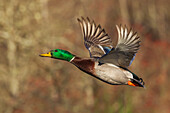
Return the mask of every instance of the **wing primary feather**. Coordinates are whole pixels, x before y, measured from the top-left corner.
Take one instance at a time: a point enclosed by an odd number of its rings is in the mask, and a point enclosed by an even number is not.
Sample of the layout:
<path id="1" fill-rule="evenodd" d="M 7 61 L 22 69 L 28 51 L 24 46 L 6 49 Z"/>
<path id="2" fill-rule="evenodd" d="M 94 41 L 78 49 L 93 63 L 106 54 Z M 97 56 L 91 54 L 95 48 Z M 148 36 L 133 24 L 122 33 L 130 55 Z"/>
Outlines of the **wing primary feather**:
<path id="1" fill-rule="evenodd" d="M 109 50 L 110 51 L 113 48 L 111 39 L 105 31 L 101 26 L 100 24 L 96 26 L 95 22 L 94 21 L 94 20 L 91 21 L 88 17 L 86 18 L 82 17 L 79 19 L 77 19 L 80 24 L 82 32 L 83 32 L 84 39 L 84 43 L 86 47 L 89 51 L 90 53 L 90 57 L 95 58 L 99 58 L 103 56 L 106 52 L 104 48 L 105 47 L 107 47 L 111 49 L 107 49 L 107 54 Z"/>
<path id="2" fill-rule="evenodd" d="M 113 49 L 106 55 L 102 57 L 99 61 L 99 62 L 104 63 L 113 63 L 113 64 L 127 68 L 132 62 L 134 58 L 135 55 L 139 49 L 140 45 L 140 38 L 137 33 L 136 31 L 135 33 L 131 27 L 129 31 L 127 27 L 126 28 L 126 24 L 125 26 L 121 26 L 120 24 L 120 26 L 116 25 L 116 27 L 118 35 L 118 41 L 115 49 Z M 106 41 L 107 43 L 107 37 L 105 38 L 101 38 L 100 42 L 104 42 Z M 109 59 L 111 60 L 108 60 Z"/>
<path id="3" fill-rule="evenodd" d="M 77 19 L 80 24 L 81 29 L 84 37 L 85 37 L 85 30 L 83 26 L 83 23 L 79 18 Z"/>
<path id="4" fill-rule="evenodd" d="M 91 35 L 92 37 L 95 32 L 96 25 L 95 24 L 93 20 L 92 25 L 92 30 Z"/>
<path id="5" fill-rule="evenodd" d="M 99 24 L 96 30 L 96 33 L 94 37 L 97 37 L 100 32 L 101 28 L 101 25 Z"/>
<path id="6" fill-rule="evenodd" d="M 139 43 L 139 38 L 135 38 L 135 39 L 128 43 L 131 43 L 131 45 L 137 44 L 138 41 Z"/>
<path id="7" fill-rule="evenodd" d="M 104 30 L 105 33 L 104 28 L 102 31 L 100 28 L 100 30 L 96 37 L 97 38 L 99 39 L 101 34 L 102 34 Z"/>
<path id="8" fill-rule="evenodd" d="M 130 30 L 127 36 L 127 40 L 131 40 L 133 33 L 132 28 L 130 28 Z"/>
<path id="9" fill-rule="evenodd" d="M 92 36 L 91 35 L 92 26 L 91 25 L 90 20 L 87 16 L 87 20 L 88 30 L 88 37 Z"/>
<path id="10" fill-rule="evenodd" d="M 126 28 L 126 24 L 124 27 L 124 34 L 123 39 L 126 40 L 126 35 L 127 37 L 126 33 L 127 35 L 126 31 L 127 33 Z"/>
<path id="11" fill-rule="evenodd" d="M 98 38 L 100 40 L 105 38 L 103 37 L 107 37 L 109 40 L 108 34 L 101 34 L 103 35 Z"/>
<path id="12" fill-rule="evenodd" d="M 121 38 L 124 38 L 124 30 L 122 26 L 120 27 L 121 31 L 120 29 L 121 33 Z"/>
<path id="13" fill-rule="evenodd" d="M 84 28 L 83 26 L 84 30 L 84 37 L 87 37 L 88 32 L 87 27 L 87 25 L 84 18 L 82 16 L 82 21 Z"/>
<path id="14" fill-rule="evenodd" d="M 118 25 L 116 25 L 117 30 L 118 34 L 118 44 L 120 40 L 120 30 Z"/>

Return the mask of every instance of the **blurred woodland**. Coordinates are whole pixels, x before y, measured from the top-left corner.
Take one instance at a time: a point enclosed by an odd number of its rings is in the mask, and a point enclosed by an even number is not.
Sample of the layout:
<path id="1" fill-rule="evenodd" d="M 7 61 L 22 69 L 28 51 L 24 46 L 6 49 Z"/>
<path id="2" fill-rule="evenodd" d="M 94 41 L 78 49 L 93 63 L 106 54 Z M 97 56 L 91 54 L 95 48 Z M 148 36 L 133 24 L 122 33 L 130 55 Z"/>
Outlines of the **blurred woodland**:
<path id="1" fill-rule="evenodd" d="M 0 113 L 170 113 L 170 75 L 170 10 L 170 0 L 94 0 L 70 0 L 66 1 L 58 0 L 0 0 L 0 86 Z M 117 42 L 117 32 L 115 28 L 115 25 L 125 24 L 137 31 L 142 41 L 140 49 L 129 69 L 144 79 L 146 85 L 146 89 L 136 87 L 124 86 L 112 86 L 98 80 L 82 72 L 74 66 L 66 62 L 53 59 L 39 57 L 39 53 L 45 53 L 52 49 L 56 49 L 58 48 L 67 50 L 81 57 L 89 57 L 88 52 L 84 46 L 82 34 L 77 19 L 82 16 L 95 20 L 96 24 L 100 24 L 107 32 L 114 42 L 114 46 Z"/>

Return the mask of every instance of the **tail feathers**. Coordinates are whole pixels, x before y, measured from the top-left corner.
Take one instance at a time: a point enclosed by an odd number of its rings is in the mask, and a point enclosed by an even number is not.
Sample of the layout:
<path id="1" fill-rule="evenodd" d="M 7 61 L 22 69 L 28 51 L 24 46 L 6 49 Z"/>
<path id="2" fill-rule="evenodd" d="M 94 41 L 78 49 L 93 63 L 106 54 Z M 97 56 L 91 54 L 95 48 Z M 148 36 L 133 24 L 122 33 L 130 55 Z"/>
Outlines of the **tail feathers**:
<path id="1" fill-rule="evenodd" d="M 128 82 L 128 85 L 137 86 L 145 88 L 144 84 L 145 84 L 142 78 L 138 78 L 140 79 L 138 80 L 134 78 L 132 79 L 130 79 L 132 80 Z"/>

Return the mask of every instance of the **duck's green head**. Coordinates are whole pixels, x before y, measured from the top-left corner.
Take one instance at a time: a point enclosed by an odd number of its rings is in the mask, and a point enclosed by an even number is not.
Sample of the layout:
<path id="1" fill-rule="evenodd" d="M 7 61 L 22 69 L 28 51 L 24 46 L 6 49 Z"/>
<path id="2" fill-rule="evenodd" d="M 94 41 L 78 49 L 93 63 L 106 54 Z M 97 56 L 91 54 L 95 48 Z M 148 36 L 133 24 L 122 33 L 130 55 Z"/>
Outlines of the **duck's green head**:
<path id="1" fill-rule="evenodd" d="M 57 59 L 69 61 L 69 62 L 73 59 L 75 55 L 74 55 L 69 52 L 65 50 L 57 49 L 53 49 L 55 50 L 51 50 L 50 52 L 44 54 L 40 54 L 41 57 L 48 57 Z"/>

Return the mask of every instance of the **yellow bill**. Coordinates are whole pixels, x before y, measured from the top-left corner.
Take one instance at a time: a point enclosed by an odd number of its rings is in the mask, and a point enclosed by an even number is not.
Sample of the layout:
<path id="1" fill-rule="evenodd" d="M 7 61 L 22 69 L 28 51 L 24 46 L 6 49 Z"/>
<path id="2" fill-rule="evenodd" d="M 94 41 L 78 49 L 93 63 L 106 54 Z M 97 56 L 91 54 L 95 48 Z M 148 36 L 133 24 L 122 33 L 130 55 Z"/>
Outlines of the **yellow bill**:
<path id="1" fill-rule="evenodd" d="M 45 57 L 51 57 L 51 55 L 52 57 L 51 52 L 47 52 L 49 53 L 41 54 L 38 56 Z"/>

